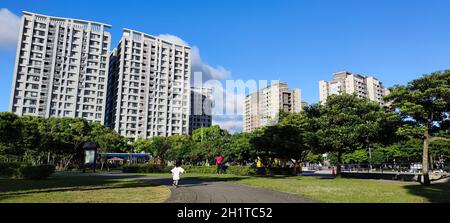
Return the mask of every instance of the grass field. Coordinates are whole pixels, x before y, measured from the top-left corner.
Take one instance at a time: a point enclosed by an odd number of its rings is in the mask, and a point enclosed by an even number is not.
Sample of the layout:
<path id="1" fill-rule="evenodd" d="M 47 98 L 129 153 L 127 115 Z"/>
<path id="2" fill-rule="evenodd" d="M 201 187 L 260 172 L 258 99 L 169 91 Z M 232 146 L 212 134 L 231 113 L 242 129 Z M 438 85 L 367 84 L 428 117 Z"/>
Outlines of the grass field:
<path id="1" fill-rule="evenodd" d="M 223 181 L 265 188 L 292 193 L 322 202 L 353 202 L 376 203 L 412 203 L 435 202 L 450 202 L 450 183 L 438 184 L 426 187 L 416 183 L 378 180 L 348 179 L 331 179 L 305 176 L 297 177 L 250 177 L 230 175 L 202 174 L 195 174 L 189 173 L 183 175 L 181 182 L 185 179 L 196 179 L 200 181 Z M 0 202 L 29 203 L 74 203 L 90 203 L 116 202 L 120 203 L 133 202 L 143 203 L 162 202 L 170 196 L 169 187 L 153 183 L 149 180 L 138 180 L 112 174 L 108 176 L 83 176 L 77 173 L 56 173 L 49 180 L 39 181 L 12 179 L 0 179 Z M 144 174 L 144 176 L 169 178 L 171 174 Z M 136 176 L 142 176 L 143 174 L 136 174 Z"/>
<path id="2" fill-rule="evenodd" d="M 340 178 L 335 179 L 307 176 L 281 177 L 247 177 L 224 174 L 225 175 L 205 174 L 185 174 L 183 178 L 189 178 L 203 180 L 218 180 L 271 189 L 295 194 L 322 202 L 371 203 L 414 203 L 437 202 L 450 202 L 450 184 L 437 184 L 426 187 L 414 182 L 407 182 L 380 180 L 350 179 Z M 148 176 L 163 177 L 167 177 L 167 174 L 147 174 Z"/>
<path id="3" fill-rule="evenodd" d="M 435 202 L 450 202 L 450 185 L 433 185 L 428 187 L 424 187 L 416 183 L 379 180 L 345 179 L 340 178 L 336 179 L 330 179 L 304 176 L 304 177 L 270 178 L 248 178 L 238 181 L 238 183 L 260 187 L 269 188 L 276 190 L 292 193 L 319 201 L 324 202 L 353 202 L 376 203 L 412 203 Z"/>
<path id="4" fill-rule="evenodd" d="M 95 203 L 155 203 L 162 202 L 170 196 L 170 190 L 164 186 L 156 185 L 149 181 L 142 181 L 111 176 L 106 177 L 92 176 L 83 176 L 67 173 L 58 173 L 53 175 L 50 179 L 41 181 L 14 179 L 0 179 L 0 203 Z"/>

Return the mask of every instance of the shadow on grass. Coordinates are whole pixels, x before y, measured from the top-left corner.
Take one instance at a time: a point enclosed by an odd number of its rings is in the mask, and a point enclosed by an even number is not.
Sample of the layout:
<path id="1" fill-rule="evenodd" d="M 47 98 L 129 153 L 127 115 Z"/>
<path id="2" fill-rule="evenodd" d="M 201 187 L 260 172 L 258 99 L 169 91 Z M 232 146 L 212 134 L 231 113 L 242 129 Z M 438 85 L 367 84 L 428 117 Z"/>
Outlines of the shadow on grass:
<path id="1" fill-rule="evenodd" d="M 240 176 L 224 177 L 216 176 L 218 177 L 206 176 L 187 176 L 183 178 L 182 181 L 190 182 L 190 184 L 199 184 L 213 182 L 224 182 L 237 181 L 245 179 L 250 178 L 249 176 Z"/>
<path id="2" fill-rule="evenodd" d="M 409 185 L 403 187 L 407 189 L 408 193 L 415 195 L 420 196 L 424 198 L 428 201 L 434 203 L 450 203 L 450 183 L 448 182 L 446 183 L 439 183 L 433 184 L 429 186 L 425 186 L 417 184 L 418 185 Z"/>
<path id="3" fill-rule="evenodd" d="M 16 196 L 31 194 L 47 193 L 52 192 L 81 191 L 92 191 L 106 189 L 136 188 L 143 187 L 150 187 L 162 185 L 163 182 L 149 180 L 147 179 L 132 179 L 141 176 L 135 175 L 137 176 L 129 175 L 125 176 L 121 175 L 117 176 L 109 175 L 111 176 L 99 175 L 88 175 L 84 176 L 80 174 L 75 175 L 73 174 L 63 174 L 59 173 L 46 180 L 34 180 L 14 179 L 0 178 L 0 201 L 6 199 Z"/>

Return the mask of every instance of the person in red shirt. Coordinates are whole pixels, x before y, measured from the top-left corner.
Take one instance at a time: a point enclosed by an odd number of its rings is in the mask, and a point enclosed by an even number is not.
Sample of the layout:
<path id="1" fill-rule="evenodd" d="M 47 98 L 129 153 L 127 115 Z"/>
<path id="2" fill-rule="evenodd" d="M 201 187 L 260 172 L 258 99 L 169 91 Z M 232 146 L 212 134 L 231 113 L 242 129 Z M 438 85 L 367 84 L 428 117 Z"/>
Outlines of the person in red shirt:
<path id="1" fill-rule="evenodd" d="M 219 153 L 216 159 L 217 173 L 217 174 L 221 174 L 223 171 L 223 158 L 220 153 Z"/>

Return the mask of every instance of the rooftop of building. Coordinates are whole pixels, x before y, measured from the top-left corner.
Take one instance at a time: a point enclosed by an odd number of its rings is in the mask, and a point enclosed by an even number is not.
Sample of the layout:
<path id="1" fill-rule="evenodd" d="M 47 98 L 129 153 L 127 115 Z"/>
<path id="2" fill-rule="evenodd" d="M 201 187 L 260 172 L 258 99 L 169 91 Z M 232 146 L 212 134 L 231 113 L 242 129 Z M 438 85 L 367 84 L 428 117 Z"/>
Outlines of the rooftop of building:
<path id="1" fill-rule="evenodd" d="M 123 29 L 123 33 L 124 37 L 127 33 L 131 34 L 133 38 L 139 38 L 142 36 L 146 38 L 157 40 L 161 40 L 160 41 L 165 43 L 183 47 L 190 49 L 191 48 L 190 46 L 186 44 L 182 44 L 178 42 L 170 41 L 166 39 L 149 34 L 139 31 L 127 28 L 125 28 Z"/>
<path id="2" fill-rule="evenodd" d="M 107 28 L 112 28 L 112 25 L 111 25 L 104 23 L 86 20 L 72 18 L 68 18 L 52 16 L 48 15 L 40 14 L 32 12 L 27 11 L 23 11 L 21 12 L 25 15 L 31 15 L 44 17 L 49 18 L 54 20 L 58 20 L 61 22 L 69 23 L 69 22 L 87 27 L 89 25 L 99 26 L 103 26 Z"/>
<path id="3" fill-rule="evenodd" d="M 372 78 L 376 80 L 378 80 L 378 79 L 372 76 L 357 74 L 358 73 L 354 73 L 347 71 L 343 70 L 345 71 L 341 71 L 333 73 L 333 79 L 345 78 L 346 77 L 349 75 L 357 76 L 357 77 L 365 79 L 368 78 Z"/>

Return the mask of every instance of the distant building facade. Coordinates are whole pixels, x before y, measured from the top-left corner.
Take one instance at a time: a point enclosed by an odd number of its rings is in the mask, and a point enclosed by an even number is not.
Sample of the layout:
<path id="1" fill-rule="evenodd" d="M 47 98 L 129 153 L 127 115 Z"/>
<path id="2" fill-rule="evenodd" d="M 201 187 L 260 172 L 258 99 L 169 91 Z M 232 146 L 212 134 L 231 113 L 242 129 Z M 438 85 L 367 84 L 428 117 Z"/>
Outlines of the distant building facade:
<path id="1" fill-rule="evenodd" d="M 319 81 L 320 100 L 321 104 L 326 103 L 327 98 L 331 95 L 338 95 L 344 93 L 351 94 L 355 94 L 361 98 L 366 98 L 372 101 L 378 102 L 381 105 L 385 105 L 384 96 L 389 95 L 389 90 L 383 86 L 382 82 L 374 77 L 351 73 L 346 71 L 342 71 L 333 74 L 333 78 L 331 81 L 327 81 L 323 80 Z"/>
<path id="2" fill-rule="evenodd" d="M 124 29 L 122 37 L 117 47 L 111 54 L 106 125 L 112 128 L 122 135 L 128 137 L 132 140 L 139 138 L 149 138 L 155 136 L 169 136 L 179 134 L 189 134 L 190 97 L 191 93 L 190 86 L 190 47 L 176 43 L 134 30 Z"/>
<path id="3" fill-rule="evenodd" d="M 208 127 L 212 126 L 212 89 L 208 88 L 203 88 L 191 87 L 191 110 L 189 126 L 189 134 L 192 134 L 194 130 L 201 128 Z"/>
<path id="4" fill-rule="evenodd" d="M 107 78 L 109 62 L 109 52 L 111 39 L 110 33 L 106 30 L 112 26 L 103 23 L 67 18 L 56 17 L 27 12 L 23 12 L 17 49 L 9 111 L 19 115 L 25 115 L 45 117 L 80 117 L 103 124 L 105 117 Z"/>
<path id="5" fill-rule="evenodd" d="M 277 120 L 279 112 L 281 109 L 287 112 L 299 112 L 302 110 L 301 91 L 300 89 L 289 89 L 287 83 L 274 83 L 274 84 L 249 95 L 244 99 L 243 132 L 251 132 L 258 128 L 268 125 Z"/>

